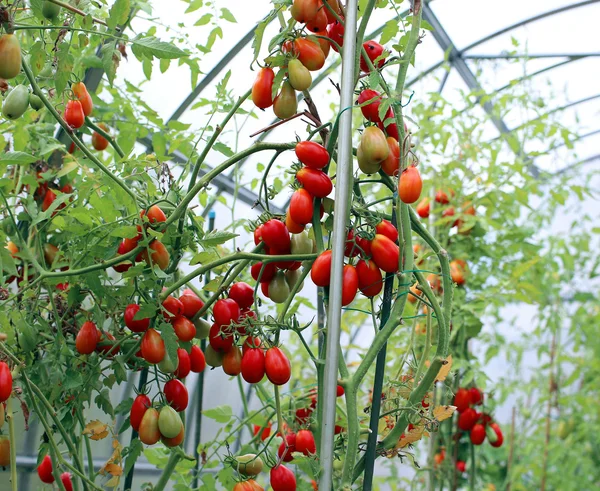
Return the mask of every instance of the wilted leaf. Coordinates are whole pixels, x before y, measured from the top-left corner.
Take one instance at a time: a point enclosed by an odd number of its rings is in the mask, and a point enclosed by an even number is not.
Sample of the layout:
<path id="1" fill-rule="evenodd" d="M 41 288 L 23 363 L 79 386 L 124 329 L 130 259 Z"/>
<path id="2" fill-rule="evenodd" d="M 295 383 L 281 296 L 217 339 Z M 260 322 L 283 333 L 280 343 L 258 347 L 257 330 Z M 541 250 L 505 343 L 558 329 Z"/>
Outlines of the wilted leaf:
<path id="1" fill-rule="evenodd" d="M 439 406 L 433 409 L 433 416 L 436 420 L 440 422 L 447 419 L 451 417 L 456 410 L 456 406 L 445 405 L 447 406 Z"/>
<path id="2" fill-rule="evenodd" d="M 441 368 L 437 375 L 436 380 L 439 382 L 443 381 L 446 379 L 450 372 L 452 367 L 453 361 L 452 355 L 449 355 L 446 360 L 446 362 Z"/>
<path id="3" fill-rule="evenodd" d="M 86 425 L 83 432 L 84 435 L 90 435 L 91 440 L 100 440 L 105 438 L 108 434 L 108 425 L 103 423 L 98 420 L 93 420 Z"/>
<path id="4" fill-rule="evenodd" d="M 405 432 L 401 438 L 396 446 L 396 449 L 403 448 L 410 444 L 414 443 L 422 438 L 424 433 L 424 426 L 418 426 L 407 432 Z"/>

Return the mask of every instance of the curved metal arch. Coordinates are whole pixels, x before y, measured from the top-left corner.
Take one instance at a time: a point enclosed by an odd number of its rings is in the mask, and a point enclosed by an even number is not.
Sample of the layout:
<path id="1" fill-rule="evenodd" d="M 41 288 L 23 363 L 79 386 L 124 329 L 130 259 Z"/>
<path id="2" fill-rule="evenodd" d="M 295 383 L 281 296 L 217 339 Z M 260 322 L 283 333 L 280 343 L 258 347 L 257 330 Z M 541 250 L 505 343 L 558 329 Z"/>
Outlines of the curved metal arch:
<path id="1" fill-rule="evenodd" d="M 525 54 L 505 54 L 489 55 L 485 54 L 479 55 L 462 55 L 463 59 L 482 60 L 511 59 L 533 59 L 556 58 L 561 58 L 563 57 L 579 59 L 589 57 L 600 57 L 600 53 L 575 53 L 559 54 L 551 53 L 531 54 L 527 53 Z"/>
<path id="2" fill-rule="evenodd" d="M 553 174 L 553 176 L 559 176 L 577 168 L 588 164 L 600 159 L 600 154 L 595 155 L 582 160 L 569 165 L 558 171 Z"/>
<path id="3" fill-rule="evenodd" d="M 598 134 L 600 134 L 600 129 L 599 129 L 588 132 L 582 135 L 579 135 L 570 142 L 574 143 Z M 549 148 L 544 154 L 548 154 L 553 151 L 564 146 L 566 146 L 566 142 L 561 142 Z"/>

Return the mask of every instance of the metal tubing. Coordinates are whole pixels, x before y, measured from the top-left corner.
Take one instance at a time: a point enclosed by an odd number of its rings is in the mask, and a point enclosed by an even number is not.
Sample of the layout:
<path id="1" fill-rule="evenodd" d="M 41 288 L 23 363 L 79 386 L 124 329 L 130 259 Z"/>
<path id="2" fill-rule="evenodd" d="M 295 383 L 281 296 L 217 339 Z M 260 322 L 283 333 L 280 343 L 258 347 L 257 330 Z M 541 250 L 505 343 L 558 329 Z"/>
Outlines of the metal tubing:
<path id="1" fill-rule="evenodd" d="M 531 54 L 526 53 L 520 54 L 505 54 L 502 53 L 498 54 L 489 55 L 485 54 L 470 55 L 464 54 L 461 56 L 465 59 L 482 60 L 511 59 L 533 59 L 556 58 L 568 58 L 579 59 L 589 57 L 600 57 L 600 53 L 553 53 Z"/>
<path id="2" fill-rule="evenodd" d="M 333 232 L 333 245 L 329 302 L 323 398 L 323 418 L 321 424 L 320 460 L 322 468 L 322 472 L 319 487 L 320 491 L 331 491 L 332 485 L 334 431 L 336 412 L 336 400 L 342 309 L 342 282 L 344 262 L 344 250 L 346 238 L 346 223 L 349 211 L 349 202 L 351 197 L 353 160 L 352 145 L 352 111 L 355 85 L 354 62 L 356 46 L 357 14 L 357 0 L 348 0 L 346 7 L 345 32 L 342 60 L 341 99 L 340 110 L 336 189 Z"/>

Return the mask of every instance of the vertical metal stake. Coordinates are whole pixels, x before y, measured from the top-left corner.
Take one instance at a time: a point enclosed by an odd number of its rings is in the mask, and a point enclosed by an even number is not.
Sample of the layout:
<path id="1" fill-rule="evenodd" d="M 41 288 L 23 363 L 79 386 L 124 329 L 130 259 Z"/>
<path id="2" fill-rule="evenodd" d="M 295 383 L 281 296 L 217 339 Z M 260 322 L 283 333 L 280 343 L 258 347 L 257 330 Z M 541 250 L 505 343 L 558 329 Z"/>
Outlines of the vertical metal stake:
<path id="1" fill-rule="evenodd" d="M 342 310 L 342 279 L 345 243 L 346 239 L 346 223 L 349 211 L 349 201 L 352 184 L 353 155 L 352 150 L 352 111 L 355 80 L 354 70 L 356 46 L 357 12 L 357 0 L 348 0 L 346 7 L 345 32 L 342 56 L 341 100 L 340 109 L 336 191 L 334 217 L 331 280 L 329 303 L 323 398 L 323 417 L 321 423 L 321 434 L 320 457 L 322 472 L 319 487 L 320 491 L 331 491 L 332 485 L 334 431 L 336 412 L 336 397 Z"/>

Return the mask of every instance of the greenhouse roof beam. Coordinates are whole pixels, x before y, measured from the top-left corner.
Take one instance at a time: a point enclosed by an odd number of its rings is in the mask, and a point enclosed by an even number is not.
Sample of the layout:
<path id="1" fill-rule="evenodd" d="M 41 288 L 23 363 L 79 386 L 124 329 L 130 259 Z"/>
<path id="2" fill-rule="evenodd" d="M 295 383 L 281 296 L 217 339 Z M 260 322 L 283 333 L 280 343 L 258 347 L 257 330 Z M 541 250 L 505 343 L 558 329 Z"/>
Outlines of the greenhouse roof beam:
<path id="1" fill-rule="evenodd" d="M 476 54 L 472 55 L 464 54 L 462 55 L 463 59 L 482 60 L 512 59 L 533 59 L 556 58 L 565 58 L 580 59 L 590 57 L 600 57 L 600 53 L 554 53 L 532 54 L 525 53 L 523 54 L 514 54 L 502 53 L 500 54 L 494 54 L 490 55 L 486 54 Z"/>

